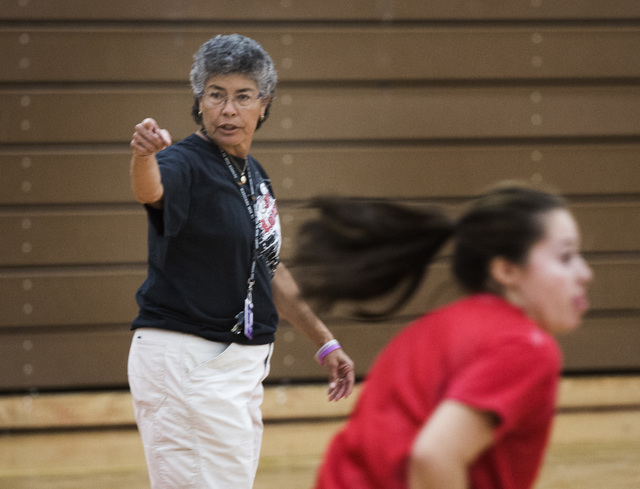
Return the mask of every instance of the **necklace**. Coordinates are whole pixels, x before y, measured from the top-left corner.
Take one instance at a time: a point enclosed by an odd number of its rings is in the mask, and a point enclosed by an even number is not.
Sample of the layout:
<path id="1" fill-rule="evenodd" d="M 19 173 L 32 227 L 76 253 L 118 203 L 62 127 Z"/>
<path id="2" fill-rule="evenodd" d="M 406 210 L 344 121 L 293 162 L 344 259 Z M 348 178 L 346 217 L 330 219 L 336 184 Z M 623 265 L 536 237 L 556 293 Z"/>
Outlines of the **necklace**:
<path id="1" fill-rule="evenodd" d="M 246 183 L 247 179 L 245 174 L 247 169 L 248 158 L 244 159 L 244 165 L 242 169 L 241 169 L 236 160 L 234 156 L 228 153 L 227 154 L 231 161 L 238 172 L 240 176 L 240 180 L 237 185 L 242 185 Z"/>
<path id="2" fill-rule="evenodd" d="M 248 164 L 248 157 L 244 159 L 244 165 L 242 169 L 241 169 L 236 160 L 234 156 L 230 154 L 225 151 L 224 154 L 228 156 L 231 161 L 239 174 L 239 182 L 237 182 L 239 186 L 244 185 L 247 181 L 246 172 Z M 209 141 L 214 144 L 216 144 L 210 137 L 203 126 L 200 131 L 205 137 Z"/>

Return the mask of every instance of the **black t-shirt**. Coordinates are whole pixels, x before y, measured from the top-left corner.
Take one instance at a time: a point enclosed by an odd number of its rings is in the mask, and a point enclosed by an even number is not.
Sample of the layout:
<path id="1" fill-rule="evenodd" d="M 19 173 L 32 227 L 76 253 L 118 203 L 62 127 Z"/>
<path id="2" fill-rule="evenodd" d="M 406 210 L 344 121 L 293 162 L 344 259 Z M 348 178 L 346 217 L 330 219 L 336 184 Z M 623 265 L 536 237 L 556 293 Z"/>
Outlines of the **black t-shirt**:
<path id="1" fill-rule="evenodd" d="M 257 260 L 253 293 L 254 314 L 253 339 L 230 331 L 236 323 L 235 316 L 243 310 L 255 241 L 255 227 L 240 190 L 216 145 L 193 134 L 157 154 L 164 190 L 164 206 L 161 211 L 146 206 L 149 220 L 148 245 L 148 276 L 136 295 L 140 311 L 131 328 L 151 327 L 193 334 L 213 341 L 264 344 L 273 342 L 279 316 L 272 299 L 272 277 L 279 260 L 281 234 L 277 206 L 267 174 L 257 161 L 249 157 L 249 163 L 256 202 L 260 247 L 260 255 Z M 249 183 L 245 183 L 246 194 L 250 195 Z"/>

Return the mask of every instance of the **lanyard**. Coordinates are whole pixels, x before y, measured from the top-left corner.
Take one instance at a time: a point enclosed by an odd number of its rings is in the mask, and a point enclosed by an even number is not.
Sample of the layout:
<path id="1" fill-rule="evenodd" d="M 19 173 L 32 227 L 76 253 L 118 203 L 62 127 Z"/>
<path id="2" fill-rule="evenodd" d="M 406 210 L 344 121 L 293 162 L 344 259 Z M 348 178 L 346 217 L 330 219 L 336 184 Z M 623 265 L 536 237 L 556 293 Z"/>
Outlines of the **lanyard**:
<path id="1" fill-rule="evenodd" d="M 255 207 L 256 202 L 251 168 L 249 164 L 248 155 L 247 156 L 247 174 L 250 193 L 248 196 L 244 186 L 240 184 L 239 189 L 248 212 L 254 226 L 254 246 L 252 254 L 252 260 L 248 282 L 247 295 L 244 302 L 244 309 L 235 316 L 236 320 L 236 324 L 231 331 L 237 334 L 243 332 L 247 338 L 253 339 L 253 310 L 252 293 L 255 282 L 255 276 L 256 264 L 259 254 L 259 224 Z M 229 157 L 225 151 L 219 148 L 225 162 L 235 181 L 239 181 L 239 176 L 231 162 Z"/>

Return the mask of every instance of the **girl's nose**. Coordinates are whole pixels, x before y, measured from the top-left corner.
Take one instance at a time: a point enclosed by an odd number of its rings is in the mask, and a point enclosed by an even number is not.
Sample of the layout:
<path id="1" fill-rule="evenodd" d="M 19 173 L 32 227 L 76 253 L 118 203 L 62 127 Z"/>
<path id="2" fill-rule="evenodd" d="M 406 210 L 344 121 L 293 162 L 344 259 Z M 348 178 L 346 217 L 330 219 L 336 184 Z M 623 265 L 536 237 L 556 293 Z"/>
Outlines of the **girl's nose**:
<path id="1" fill-rule="evenodd" d="M 581 278 L 584 283 L 588 283 L 592 282 L 593 278 L 593 271 L 584 258 L 582 260 L 582 265 Z"/>

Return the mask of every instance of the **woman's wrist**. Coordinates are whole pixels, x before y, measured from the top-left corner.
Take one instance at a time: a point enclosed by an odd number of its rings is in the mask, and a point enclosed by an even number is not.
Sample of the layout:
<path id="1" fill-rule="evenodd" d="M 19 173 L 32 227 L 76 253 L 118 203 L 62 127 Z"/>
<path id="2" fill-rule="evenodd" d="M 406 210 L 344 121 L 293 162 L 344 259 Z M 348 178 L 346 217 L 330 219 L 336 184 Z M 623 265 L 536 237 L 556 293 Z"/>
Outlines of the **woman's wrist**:
<path id="1" fill-rule="evenodd" d="M 319 349 L 315 355 L 315 359 L 322 365 L 324 364 L 324 360 L 330 353 L 334 351 L 342 348 L 338 341 L 336 339 L 332 339 L 327 342 Z"/>

